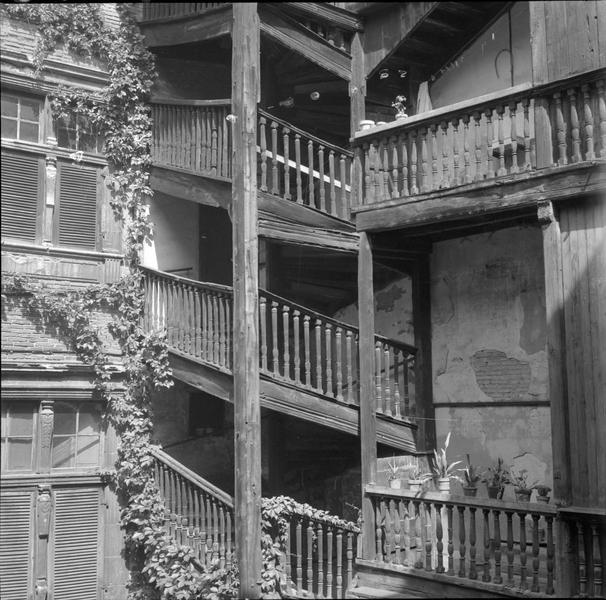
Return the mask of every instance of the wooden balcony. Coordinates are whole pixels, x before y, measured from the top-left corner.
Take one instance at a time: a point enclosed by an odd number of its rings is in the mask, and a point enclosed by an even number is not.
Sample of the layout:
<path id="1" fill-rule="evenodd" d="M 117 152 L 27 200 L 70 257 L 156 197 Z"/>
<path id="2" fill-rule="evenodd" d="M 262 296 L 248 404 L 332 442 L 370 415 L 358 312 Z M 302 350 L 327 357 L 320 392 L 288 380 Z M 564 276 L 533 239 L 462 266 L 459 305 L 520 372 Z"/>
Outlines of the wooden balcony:
<path id="1" fill-rule="evenodd" d="M 417 225 L 437 220 L 467 218 L 476 213 L 492 212 L 536 204 L 537 199 L 548 199 L 597 190 L 603 182 L 597 165 L 606 158 L 606 115 L 603 72 L 595 71 L 552 84 L 535 87 L 526 84 L 356 133 L 354 140 L 356 159 L 355 204 L 352 208 L 359 229 L 383 229 L 406 225 Z"/>
<path id="2" fill-rule="evenodd" d="M 260 370 L 262 381 L 262 402 L 267 407 L 357 435 L 360 399 L 358 329 L 260 289 L 259 310 L 260 336 Z M 231 287 L 199 282 L 145 268 L 145 316 L 143 324 L 146 330 L 165 330 L 170 351 L 183 361 L 197 364 L 204 368 L 192 367 L 193 379 L 186 381 L 193 384 L 200 379 L 196 374 L 204 373 L 211 383 L 207 391 L 230 401 L 233 353 L 232 324 L 233 307 Z M 412 433 L 416 430 L 415 363 L 416 348 L 376 335 L 375 340 L 377 413 L 379 417 L 378 434 L 380 441 L 410 451 L 416 450 Z"/>

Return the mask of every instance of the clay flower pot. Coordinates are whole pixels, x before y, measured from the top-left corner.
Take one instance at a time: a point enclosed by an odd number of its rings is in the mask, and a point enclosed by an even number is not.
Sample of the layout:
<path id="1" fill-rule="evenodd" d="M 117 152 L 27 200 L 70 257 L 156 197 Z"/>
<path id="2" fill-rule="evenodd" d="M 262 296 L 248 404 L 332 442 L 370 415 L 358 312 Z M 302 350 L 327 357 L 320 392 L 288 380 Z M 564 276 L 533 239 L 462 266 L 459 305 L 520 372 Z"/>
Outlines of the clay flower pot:
<path id="1" fill-rule="evenodd" d="M 502 495 L 502 488 L 499 486 L 493 486 L 487 485 L 487 487 L 488 497 L 492 499 L 498 499 L 503 496 Z"/>
<path id="2" fill-rule="evenodd" d="M 475 497 L 477 494 L 478 488 L 474 486 L 463 486 L 463 492 L 464 496 Z"/>
<path id="3" fill-rule="evenodd" d="M 516 489 L 515 490 L 515 496 L 517 501 L 520 502 L 529 502 L 530 500 L 531 495 L 532 491 L 528 489 L 518 488 Z"/>
<path id="4" fill-rule="evenodd" d="M 389 487 L 392 489 L 401 489 L 401 479 L 397 478 L 392 478 L 394 479 L 389 479 Z"/>
<path id="5" fill-rule="evenodd" d="M 410 491 L 416 493 L 421 492 L 424 481 L 419 479 L 419 480 L 408 479 L 408 487 Z"/>
<path id="6" fill-rule="evenodd" d="M 437 483 L 437 488 L 439 492 L 445 492 L 449 493 L 450 491 L 450 478 L 446 477 L 447 478 L 438 478 Z"/>

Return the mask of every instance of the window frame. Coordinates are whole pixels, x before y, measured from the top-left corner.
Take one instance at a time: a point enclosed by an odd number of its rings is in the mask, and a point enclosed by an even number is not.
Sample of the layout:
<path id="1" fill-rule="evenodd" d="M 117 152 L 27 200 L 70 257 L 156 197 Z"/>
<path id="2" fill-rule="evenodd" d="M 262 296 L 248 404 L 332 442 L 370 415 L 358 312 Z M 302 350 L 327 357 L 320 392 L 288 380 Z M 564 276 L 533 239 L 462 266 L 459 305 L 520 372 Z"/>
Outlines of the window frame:
<path id="1" fill-rule="evenodd" d="M 17 136 L 13 138 L 2 135 L 2 140 L 10 140 L 16 142 L 31 144 L 40 144 L 44 142 L 46 129 L 45 125 L 46 109 L 46 97 L 20 91 L 14 89 L 10 89 L 1 94 L 3 99 L 7 97 L 17 97 L 17 117 L 1 115 L 3 119 L 14 120 L 17 124 Z M 23 99 L 37 102 L 39 106 L 37 123 L 38 127 L 38 133 L 37 140 L 31 140 L 23 139 L 19 136 L 22 122 L 32 124 L 36 121 L 27 120 L 21 118 L 21 108 Z"/>
<path id="2" fill-rule="evenodd" d="M 39 463 L 39 451 L 38 447 L 39 435 L 39 413 L 40 403 L 30 400 L 21 402 L 3 402 L 2 405 L 0 418 L 3 424 L 4 435 L 1 435 L 1 443 L 2 450 L 0 460 L 0 466 L 3 476 L 8 474 L 13 475 L 17 475 L 35 473 Z M 32 437 L 30 465 L 30 469 L 8 469 L 9 455 L 9 447 L 8 442 L 12 437 L 21 439 L 25 436 L 9 436 L 9 429 L 10 421 L 9 408 L 20 405 L 30 405 L 32 413 Z"/>

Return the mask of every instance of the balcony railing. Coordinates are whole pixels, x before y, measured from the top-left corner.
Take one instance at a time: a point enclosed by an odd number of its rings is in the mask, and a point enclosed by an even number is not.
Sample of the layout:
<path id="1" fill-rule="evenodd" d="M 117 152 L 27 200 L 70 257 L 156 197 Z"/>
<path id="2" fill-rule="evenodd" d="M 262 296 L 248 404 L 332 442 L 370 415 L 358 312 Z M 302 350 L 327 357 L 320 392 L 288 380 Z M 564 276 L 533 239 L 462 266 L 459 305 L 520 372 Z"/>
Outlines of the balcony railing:
<path id="1" fill-rule="evenodd" d="M 362 206 L 396 199 L 405 199 L 444 189 L 526 173 L 547 167 L 567 165 L 606 157 L 606 107 L 604 97 L 605 84 L 598 71 L 570 80 L 533 88 L 529 85 L 522 85 L 476 99 L 435 110 L 357 133 L 354 140 L 357 169 L 358 201 Z"/>
<path id="2" fill-rule="evenodd" d="M 142 22 L 151 21 L 158 19 L 163 19 L 187 17 L 202 14 L 212 9 L 224 6 L 231 3 L 178 3 L 156 2 L 142 2 L 141 19 Z"/>
<path id="3" fill-rule="evenodd" d="M 359 357 L 357 328 L 318 313 L 261 289 L 259 295 L 260 343 L 260 370 L 263 375 L 346 405 L 359 406 Z M 231 287 L 199 282 L 145 268 L 145 310 L 143 326 L 148 330 L 166 329 L 169 347 L 226 373 L 232 373 L 233 347 L 232 330 L 233 300 Z M 416 348 L 376 335 L 376 385 L 379 414 L 398 420 L 414 419 L 415 411 L 414 374 Z"/>

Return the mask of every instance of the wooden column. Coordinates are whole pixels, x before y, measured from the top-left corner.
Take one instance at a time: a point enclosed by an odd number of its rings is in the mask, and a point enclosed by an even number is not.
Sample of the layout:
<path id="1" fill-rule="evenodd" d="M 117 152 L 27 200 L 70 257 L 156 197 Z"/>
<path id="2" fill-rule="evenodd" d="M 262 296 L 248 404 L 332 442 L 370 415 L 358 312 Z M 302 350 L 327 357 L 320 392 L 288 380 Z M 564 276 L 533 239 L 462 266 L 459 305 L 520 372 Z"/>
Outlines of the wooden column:
<path id="1" fill-rule="evenodd" d="M 376 434 L 376 404 L 374 380 L 375 370 L 374 353 L 374 305 L 372 249 L 367 233 L 361 231 L 358 264 L 359 341 L 360 405 L 361 478 L 363 491 L 365 484 L 376 483 L 377 459 Z M 375 556 L 375 540 L 374 515 L 372 501 L 363 492 L 362 503 L 362 558 L 370 560 Z"/>
<path id="2" fill-rule="evenodd" d="M 553 501 L 558 504 L 571 505 L 570 471 L 570 450 L 568 420 L 565 331 L 564 320 L 564 295 L 562 267 L 562 248 L 560 227 L 551 202 L 541 202 L 538 207 L 538 219 L 542 228 L 546 310 L 548 373 L 551 420 L 553 475 Z M 571 543 L 567 522 L 559 519 L 555 522 L 557 540 L 555 559 L 556 581 L 556 596 L 566 597 L 575 592 L 572 588 L 574 557 L 569 552 Z"/>
<path id="3" fill-rule="evenodd" d="M 421 451 L 435 449 L 435 430 L 432 386 L 433 382 L 431 351 L 431 307 L 429 254 L 417 258 L 413 269 L 412 284 L 414 335 L 417 352 L 415 363 L 415 398 L 418 421 L 417 449 Z"/>
<path id="4" fill-rule="evenodd" d="M 258 266 L 256 128 L 257 106 L 259 99 L 259 21 L 256 3 L 233 3 L 232 95 L 233 176 L 232 189 L 233 265 L 234 339 L 234 415 L 235 437 L 235 516 L 236 548 L 240 577 L 240 597 L 259 598 L 261 594 L 259 584 L 262 563 L 260 542 L 261 528 L 261 445 L 259 379 L 258 306 Z"/>
<path id="5" fill-rule="evenodd" d="M 365 119 L 365 108 L 366 80 L 364 68 L 364 51 L 362 45 L 361 33 L 357 32 L 353 36 L 351 45 L 352 65 L 352 77 L 349 86 L 350 103 L 351 111 L 351 122 L 350 127 L 352 136 L 359 128 L 360 121 Z"/>

